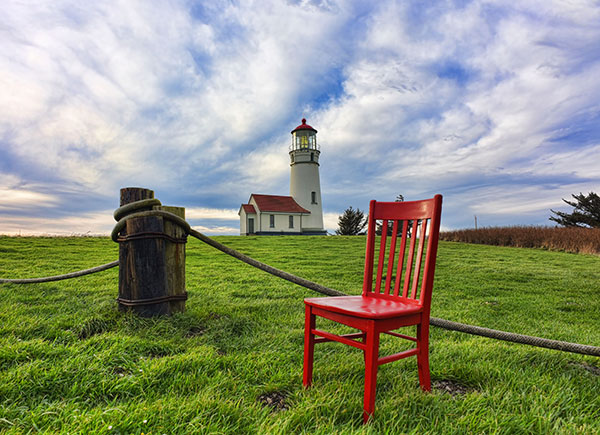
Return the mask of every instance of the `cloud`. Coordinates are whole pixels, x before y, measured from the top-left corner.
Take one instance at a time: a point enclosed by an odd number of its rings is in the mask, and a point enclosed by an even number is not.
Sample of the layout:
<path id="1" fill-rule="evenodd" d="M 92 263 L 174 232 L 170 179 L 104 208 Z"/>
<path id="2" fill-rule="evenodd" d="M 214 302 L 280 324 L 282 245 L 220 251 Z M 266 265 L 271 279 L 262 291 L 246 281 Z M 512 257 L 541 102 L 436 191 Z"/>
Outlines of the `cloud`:
<path id="1" fill-rule="evenodd" d="M 230 226 L 215 226 L 211 227 L 201 226 L 192 226 L 192 228 L 199 232 L 204 233 L 208 235 L 235 235 L 239 234 L 239 226 L 234 227 Z"/>
<path id="2" fill-rule="evenodd" d="M 0 198 L 2 198 L 2 203 L 0 203 L 0 210 L 18 210 L 26 208 L 31 208 L 45 206 L 54 206 L 59 201 L 55 196 L 23 189 L 8 189 L 0 187 Z"/>
<path id="3" fill-rule="evenodd" d="M 62 236 L 103 235 L 108 235 L 114 226 L 114 222 L 111 210 L 106 210 L 101 212 L 81 213 L 76 216 L 68 216 L 60 218 L 49 219 L 45 216 L 35 217 L 24 216 L 4 215 L 0 214 L 0 234 L 6 235 L 39 236 L 57 235 Z"/>
<path id="4" fill-rule="evenodd" d="M 411 200 L 439 193 L 445 194 L 445 225 L 470 225 L 473 212 L 489 215 L 489 222 L 544 223 L 549 204 L 569 195 L 568 189 L 587 191 L 600 189 L 597 160 L 600 112 L 597 101 L 600 95 L 600 10 L 594 2 L 535 1 L 522 3 L 477 1 L 461 2 L 293 2 L 267 1 L 257 5 L 224 1 L 147 3 L 140 0 L 91 3 L 62 0 L 35 4 L 7 2 L 0 34 L 0 128 L 0 187 L 12 201 L 0 207 L 0 216 L 22 215 L 49 231 L 68 214 L 84 216 L 114 207 L 119 187 L 135 185 L 156 189 L 164 202 L 182 204 L 192 219 L 201 219 L 206 228 L 237 233 L 237 207 L 253 193 L 288 194 L 288 135 L 304 115 L 319 130 L 321 179 L 327 229 L 336 229 L 338 215 L 350 205 L 366 209 L 369 199 L 392 200 L 400 193 Z M 512 197 L 528 206 L 509 205 Z M 99 220 L 86 221 L 104 229 Z M 481 201 L 489 201 L 496 206 L 483 207 Z"/>
<path id="5" fill-rule="evenodd" d="M 538 11 L 496 6 L 487 9 L 474 2 L 459 10 L 424 8 L 417 12 L 426 16 L 427 20 L 416 22 L 424 28 L 416 31 L 405 18 L 414 14 L 410 6 L 393 4 L 372 17 L 364 45 L 370 50 L 346 68 L 345 96 L 337 105 L 328 107 L 321 114 L 322 123 L 331 127 L 328 140 L 340 168 L 334 175 L 340 179 L 344 167 L 359 167 L 362 177 L 344 186 L 338 194 L 354 192 L 366 204 L 366 195 L 391 198 L 398 193 L 424 196 L 439 191 L 473 206 L 476 195 L 455 195 L 468 185 L 473 192 L 483 189 L 492 178 L 499 182 L 512 176 L 521 180 L 521 187 L 509 182 L 497 187 L 508 195 L 517 190 L 533 199 L 537 189 L 529 185 L 554 176 L 557 185 L 577 175 L 581 182 L 591 181 L 590 188 L 598 185 L 597 171 L 585 162 L 576 160 L 577 151 L 568 151 L 556 145 L 557 127 L 576 120 L 575 126 L 582 126 L 581 118 L 597 119 L 598 81 L 592 78 L 600 73 L 599 53 L 581 58 L 572 54 L 583 52 L 600 29 L 596 24 L 579 13 L 566 17 L 544 16 Z M 577 147 L 582 155 L 592 156 L 597 143 L 588 144 L 562 143 L 563 147 Z M 532 217 L 517 207 L 502 207 L 528 220 Z M 546 214 L 548 202 L 536 202 L 535 212 Z M 338 184 L 331 178 L 324 178 L 327 184 Z M 576 37 L 566 34 L 573 29 Z"/>
<path id="6" fill-rule="evenodd" d="M 232 220 L 239 221 L 238 210 L 234 209 L 217 209 L 209 208 L 198 207 L 194 208 L 186 208 L 185 212 L 186 214 L 186 219 L 213 219 Z"/>

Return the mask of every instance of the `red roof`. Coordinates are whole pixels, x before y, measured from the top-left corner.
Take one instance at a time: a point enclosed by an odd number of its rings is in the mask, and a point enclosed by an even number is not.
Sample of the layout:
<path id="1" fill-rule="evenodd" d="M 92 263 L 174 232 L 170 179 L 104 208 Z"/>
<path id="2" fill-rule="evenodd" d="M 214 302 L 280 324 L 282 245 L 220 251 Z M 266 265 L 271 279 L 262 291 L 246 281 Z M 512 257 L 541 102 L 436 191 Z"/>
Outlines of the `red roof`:
<path id="1" fill-rule="evenodd" d="M 256 211 L 253 205 L 249 204 L 242 204 L 242 206 L 244 210 L 247 214 L 253 213 L 256 214 Z"/>
<path id="2" fill-rule="evenodd" d="M 306 120 L 304 117 L 302 120 L 302 124 L 296 127 L 291 133 L 294 133 L 295 131 L 302 130 L 311 130 L 317 133 L 317 130 L 315 129 L 311 126 L 307 124 L 306 125 Z"/>
<path id="3" fill-rule="evenodd" d="M 251 198 L 253 197 L 257 205 L 261 212 L 306 213 L 310 213 L 310 211 L 303 208 L 290 196 L 267 195 L 259 194 L 252 194 Z"/>

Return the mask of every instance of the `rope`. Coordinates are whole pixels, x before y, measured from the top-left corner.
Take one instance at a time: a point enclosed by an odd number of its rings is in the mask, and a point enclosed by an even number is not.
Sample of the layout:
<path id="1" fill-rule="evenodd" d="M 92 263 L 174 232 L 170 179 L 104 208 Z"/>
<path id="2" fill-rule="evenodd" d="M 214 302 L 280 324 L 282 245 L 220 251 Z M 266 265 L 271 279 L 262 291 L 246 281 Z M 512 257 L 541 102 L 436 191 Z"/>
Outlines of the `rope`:
<path id="1" fill-rule="evenodd" d="M 182 218 L 172 213 L 162 210 L 148 210 L 130 214 L 120 219 L 111 232 L 111 237 L 114 242 L 118 242 L 119 233 L 124 229 L 127 221 L 134 218 L 154 216 L 158 216 L 171 221 L 179 225 L 189 234 L 191 230 L 190 225 Z M 121 207 L 114 212 L 116 217 L 118 213 L 123 207 Z M 124 207 L 135 205 L 136 202 L 125 205 Z M 130 209 L 134 209 L 132 206 Z"/>
<path id="2" fill-rule="evenodd" d="M 431 317 L 430 324 L 441 328 L 500 340 L 556 350 L 564 351 L 600 357 L 600 347 L 562 341 L 548 339 L 497 330 L 471 325 L 454 322 L 444 319 Z"/>
<path id="3" fill-rule="evenodd" d="M 114 211 L 113 216 L 116 221 L 119 221 L 123 217 L 131 212 L 145 208 L 152 209 L 153 206 L 161 206 L 161 201 L 155 198 L 141 200 L 126 204 L 120 207 Z"/>
<path id="4" fill-rule="evenodd" d="M 268 273 L 301 286 L 329 296 L 348 296 L 344 293 L 321 285 L 281 270 L 256 260 L 214 240 L 195 230 L 181 217 L 163 210 L 150 210 L 133 213 L 125 216 L 125 213 L 155 205 L 157 200 L 144 200 L 128 204 L 116 210 L 114 216 L 119 219 L 111 234 L 111 238 L 116 242 L 119 237 L 119 233 L 125 226 L 127 220 L 140 217 L 159 216 L 169 220 L 179 225 L 190 235 L 222 252 Z M 600 347 L 548 339 L 474 326 L 432 317 L 429 321 L 431 325 L 445 329 L 506 341 L 551 349 L 600 357 Z M 115 261 L 101 266 L 64 275 L 43 278 L 21 279 L 0 279 L 0 283 L 24 283 L 45 282 L 71 278 L 101 271 L 117 266 L 119 262 Z"/>
<path id="5" fill-rule="evenodd" d="M 78 271 L 66 274 L 46 277 L 37 278 L 17 279 L 4 279 L 0 278 L 0 283 L 28 284 L 33 283 L 40 283 L 63 280 L 82 276 L 102 271 L 118 266 L 119 262 L 118 260 L 106 264 L 88 269 Z"/>

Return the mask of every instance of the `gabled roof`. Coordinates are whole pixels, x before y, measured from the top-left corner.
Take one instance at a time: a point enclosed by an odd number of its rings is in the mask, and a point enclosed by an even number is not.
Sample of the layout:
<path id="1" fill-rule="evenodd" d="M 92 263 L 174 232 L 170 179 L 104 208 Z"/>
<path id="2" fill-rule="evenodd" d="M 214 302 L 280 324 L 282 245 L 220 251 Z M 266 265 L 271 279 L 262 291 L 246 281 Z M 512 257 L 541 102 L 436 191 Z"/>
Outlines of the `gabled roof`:
<path id="1" fill-rule="evenodd" d="M 242 206 L 247 215 L 252 213 L 256 214 L 256 211 L 253 205 L 249 204 L 242 204 Z"/>
<path id="2" fill-rule="evenodd" d="M 296 213 L 305 213 L 309 215 L 310 211 L 302 207 L 290 196 L 269 195 L 259 194 L 251 194 L 251 198 L 253 197 L 258 207 L 261 212 L 273 212 Z"/>

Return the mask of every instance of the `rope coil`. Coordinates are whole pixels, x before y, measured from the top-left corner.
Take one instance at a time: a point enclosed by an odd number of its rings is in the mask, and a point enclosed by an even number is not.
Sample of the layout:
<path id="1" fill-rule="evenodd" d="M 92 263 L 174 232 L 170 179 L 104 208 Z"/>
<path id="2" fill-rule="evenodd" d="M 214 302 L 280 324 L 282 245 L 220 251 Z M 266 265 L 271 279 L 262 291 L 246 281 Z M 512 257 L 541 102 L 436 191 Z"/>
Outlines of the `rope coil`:
<path id="1" fill-rule="evenodd" d="M 152 199 L 133 202 L 121 207 L 115 211 L 114 216 L 118 221 L 111 234 L 112 241 L 119 242 L 119 233 L 125 226 L 127 220 L 139 217 L 160 216 L 182 227 L 186 233 L 215 248 L 226 254 L 268 273 L 319 293 L 331 296 L 348 296 L 344 293 L 321 285 L 281 270 L 254 259 L 222 244 L 191 228 L 185 220 L 174 214 L 163 210 L 150 210 L 134 212 L 139 209 L 161 204 L 157 199 Z M 600 357 L 600 347 L 554 340 L 502 331 L 454 322 L 444 319 L 431 317 L 429 321 L 431 325 L 445 329 L 506 341 L 551 349 Z M 53 281 L 81 276 L 101 271 L 117 266 L 119 262 L 115 261 L 101 266 L 64 275 L 44 278 L 18 279 L 0 279 L 0 283 L 16 283 L 20 284 Z M 156 303 L 155 299 L 164 299 L 164 297 L 145 300 L 131 301 L 123 299 L 119 302 L 125 305 L 131 302 L 143 304 L 147 301 L 153 300 L 147 303 Z M 187 298 L 187 294 L 176 296 L 176 298 Z M 174 298 L 172 295 L 165 298 Z"/>
<path id="2" fill-rule="evenodd" d="M 126 236 L 118 236 L 117 241 L 119 243 L 133 240 L 148 239 L 154 239 L 159 238 L 167 240 L 177 244 L 183 244 L 187 243 L 187 235 L 182 238 L 177 238 L 173 237 L 161 232 L 139 232 L 134 234 L 129 234 Z"/>
<path id="3" fill-rule="evenodd" d="M 122 298 L 120 297 L 115 300 L 122 305 L 132 307 L 137 306 L 152 305 L 166 302 L 175 301 L 184 301 L 188 299 L 188 294 L 186 291 L 185 293 L 176 295 L 170 295 L 152 298 L 142 299 L 136 299 L 134 300 Z"/>

